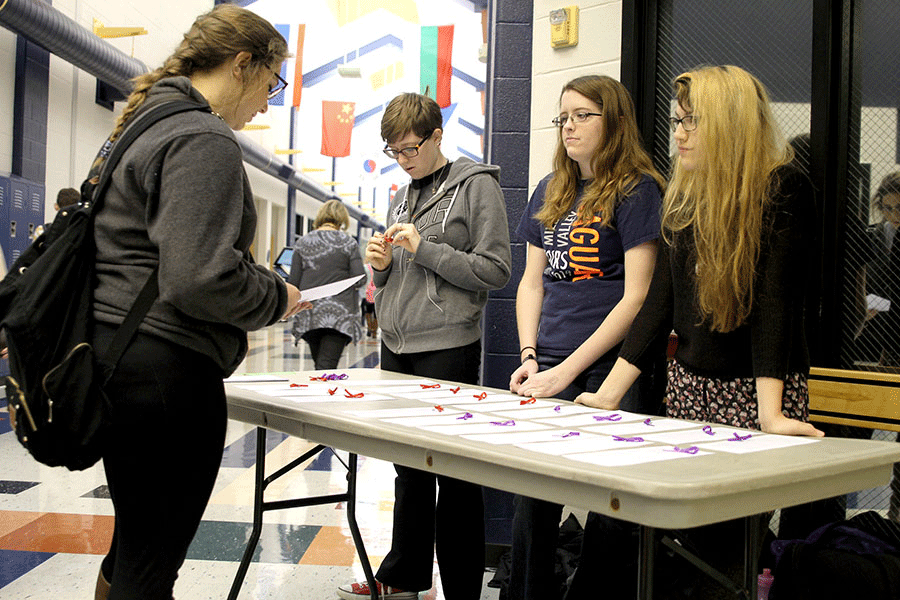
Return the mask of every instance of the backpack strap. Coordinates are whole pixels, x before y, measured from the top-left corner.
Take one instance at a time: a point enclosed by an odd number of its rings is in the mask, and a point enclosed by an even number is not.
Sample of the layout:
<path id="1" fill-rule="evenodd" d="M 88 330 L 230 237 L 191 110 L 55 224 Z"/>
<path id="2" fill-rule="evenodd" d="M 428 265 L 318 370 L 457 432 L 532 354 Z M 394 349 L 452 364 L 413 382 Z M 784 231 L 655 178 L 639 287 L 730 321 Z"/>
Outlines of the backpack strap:
<path id="1" fill-rule="evenodd" d="M 191 110 L 212 111 L 209 107 L 186 101 L 173 101 L 159 104 L 148 109 L 126 128 L 122 134 L 114 143 L 102 167 L 99 180 L 92 196 L 91 221 L 102 205 L 105 193 L 111 181 L 112 174 L 128 147 L 145 131 L 154 124 L 172 115 Z M 101 362 L 105 367 L 104 384 L 108 381 L 125 351 L 137 332 L 138 328 L 159 294 L 158 277 L 159 265 L 157 264 L 135 300 L 124 320 L 117 330 L 115 335 Z"/>
<path id="2" fill-rule="evenodd" d="M 106 190 L 110 183 L 113 172 L 127 149 L 143 132 L 156 123 L 172 115 L 192 110 L 198 110 L 211 113 L 211 108 L 192 101 L 178 100 L 176 101 L 164 102 L 149 108 L 135 118 L 109 148 L 107 157 L 100 168 L 99 179 L 91 197 L 92 205 L 92 215 L 98 210 L 102 204 Z M 107 147 L 100 151 L 102 155 Z"/>

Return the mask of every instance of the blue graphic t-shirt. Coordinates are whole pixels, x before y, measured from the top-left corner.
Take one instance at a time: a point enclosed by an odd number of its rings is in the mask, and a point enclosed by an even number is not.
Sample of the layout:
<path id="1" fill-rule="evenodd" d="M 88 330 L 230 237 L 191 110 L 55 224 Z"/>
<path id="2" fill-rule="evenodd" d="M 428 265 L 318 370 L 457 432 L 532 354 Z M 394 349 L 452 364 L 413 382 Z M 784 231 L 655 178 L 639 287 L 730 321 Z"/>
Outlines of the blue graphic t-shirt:
<path id="1" fill-rule="evenodd" d="M 606 217 L 601 214 L 594 215 L 590 222 L 578 221 L 577 208 L 583 192 L 583 183 L 579 187 L 573 209 L 549 230 L 533 217 L 542 206 L 547 185 L 553 175 L 549 175 L 540 182 L 532 195 L 517 230 L 519 237 L 528 243 L 543 248 L 547 256 L 548 265 L 543 274 L 544 294 L 537 345 L 540 353 L 564 357 L 576 349 L 593 333 L 624 295 L 624 251 L 660 237 L 660 190 L 652 178 L 645 175 L 626 198 L 617 205 L 612 220 L 612 228 L 602 225 Z"/>

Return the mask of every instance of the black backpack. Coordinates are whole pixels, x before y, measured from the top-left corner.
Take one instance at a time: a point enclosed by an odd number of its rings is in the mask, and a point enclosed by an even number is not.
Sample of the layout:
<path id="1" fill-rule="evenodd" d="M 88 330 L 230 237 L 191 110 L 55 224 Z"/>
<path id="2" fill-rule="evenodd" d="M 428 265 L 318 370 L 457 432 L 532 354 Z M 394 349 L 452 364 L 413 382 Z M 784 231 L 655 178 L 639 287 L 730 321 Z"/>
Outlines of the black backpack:
<path id="1" fill-rule="evenodd" d="M 72 470 L 82 470 L 95 464 L 102 455 L 110 406 L 102 389 L 158 294 L 157 270 L 154 270 L 116 334 L 102 361 L 92 348 L 93 295 L 95 276 L 94 218 L 102 206 L 104 194 L 116 165 L 130 144 L 148 127 L 173 114 L 190 110 L 211 110 L 193 102 L 174 101 L 150 107 L 135 119 L 115 142 L 105 144 L 100 156 L 108 154 L 96 185 L 91 178 L 82 187 L 82 203 L 59 211 L 53 222 L 13 264 L 0 286 L 0 330 L 8 347 L 10 374 L 6 379 L 6 394 L 17 437 L 38 462 L 51 466 L 65 466 Z"/>

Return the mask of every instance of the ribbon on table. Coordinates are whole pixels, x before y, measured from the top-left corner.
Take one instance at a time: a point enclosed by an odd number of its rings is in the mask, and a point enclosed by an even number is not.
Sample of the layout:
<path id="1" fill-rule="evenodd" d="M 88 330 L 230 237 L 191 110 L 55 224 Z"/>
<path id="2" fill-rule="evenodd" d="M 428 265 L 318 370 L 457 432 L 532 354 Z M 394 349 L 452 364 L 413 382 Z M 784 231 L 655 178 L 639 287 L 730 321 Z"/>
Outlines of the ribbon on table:
<path id="1" fill-rule="evenodd" d="M 440 384 L 434 384 L 428 385 L 430 384 L 420 384 L 421 388 L 424 389 L 435 389 L 440 388 Z"/>
<path id="2" fill-rule="evenodd" d="M 686 448 L 681 448 L 677 446 L 667 450 L 668 451 L 678 452 L 693 455 L 697 454 L 699 451 L 699 447 L 693 446 Z"/>
<path id="3" fill-rule="evenodd" d="M 727 441 L 744 441 L 751 438 L 753 434 L 748 434 L 744 436 L 739 435 L 737 432 L 734 432 L 733 437 L 728 439 Z"/>
<path id="4" fill-rule="evenodd" d="M 516 421 L 512 420 L 508 420 L 506 421 L 498 421 L 490 422 L 491 425 L 502 426 L 514 426 Z"/>
<path id="5" fill-rule="evenodd" d="M 364 397 L 364 392 L 357 393 L 355 394 L 350 392 L 349 390 L 345 389 L 345 397 L 348 398 L 360 398 Z"/>
<path id="6" fill-rule="evenodd" d="M 645 440 L 640 437 L 623 437 L 614 435 L 612 436 L 615 441 L 634 442 L 644 442 Z"/>
<path id="7" fill-rule="evenodd" d="M 622 416 L 617 413 L 616 414 L 605 416 L 607 415 L 596 415 L 592 418 L 597 421 L 607 421 L 616 422 L 621 420 Z"/>
<path id="8" fill-rule="evenodd" d="M 461 417 L 457 417 L 457 420 L 467 420 L 473 418 L 473 416 L 471 413 L 467 412 L 462 416 Z"/>
<path id="9" fill-rule="evenodd" d="M 520 405 L 525 405 L 532 404 L 536 403 L 536 399 L 534 397 L 530 397 L 532 398 L 522 400 L 520 401 Z"/>

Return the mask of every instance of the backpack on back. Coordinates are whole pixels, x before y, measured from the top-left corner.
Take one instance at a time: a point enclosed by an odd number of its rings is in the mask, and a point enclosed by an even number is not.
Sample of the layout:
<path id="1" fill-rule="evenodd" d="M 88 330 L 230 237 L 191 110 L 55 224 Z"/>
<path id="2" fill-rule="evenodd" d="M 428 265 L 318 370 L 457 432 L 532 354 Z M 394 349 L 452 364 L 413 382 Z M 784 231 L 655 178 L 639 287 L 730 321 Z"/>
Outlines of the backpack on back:
<path id="1" fill-rule="evenodd" d="M 149 126 L 173 114 L 190 110 L 210 110 L 192 102 L 178 101 L 164 103 L 148 109 L 129 125 L 112 146 L 95 188 L 89 181 L 83 188 L 83 204 L 62 209 L 48 228 L 14 263 L 0 285 L 0 326 L 8 347 L 10 374 L 6 380 L 6 394 L 13 427 L 19 440 L 40 463 L 80 470 L 93 466 L 102 455 L 109 414 L 109 403 L 102 389 L 158 294 L 157 273 L 153 272 L 122 324 L 105 356 L 99 358 L 92 346 L 93 292 L 95 284 L 94 220 L 116 165 L 128 146 Z M 110 150 L 107 142 L 101 155 Z"/>

